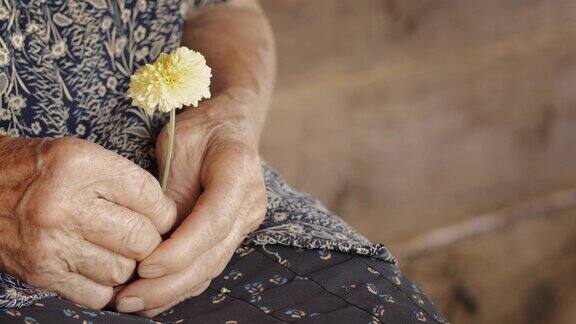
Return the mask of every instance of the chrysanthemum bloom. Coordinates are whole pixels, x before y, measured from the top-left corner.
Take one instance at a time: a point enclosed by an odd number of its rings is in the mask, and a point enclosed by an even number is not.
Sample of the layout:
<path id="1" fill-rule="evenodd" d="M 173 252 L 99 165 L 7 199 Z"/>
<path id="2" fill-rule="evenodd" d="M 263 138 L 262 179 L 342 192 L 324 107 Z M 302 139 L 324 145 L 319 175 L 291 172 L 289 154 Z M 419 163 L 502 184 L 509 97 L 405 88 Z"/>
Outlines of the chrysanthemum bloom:
<path id="1" fill-rule="evenodd" d="M 170 118 L 168 126 L 169 141 L 166 162 L 162 182 L 162 189 L 166 190 L 171 161 L 174 138 L 176 110 L 186 106 L 192 106 L 197 107 L 200 100 L 211 97 L 210 89 L 211 69 L 207 66 L 205 58 L 199 53 L 185 47 L 181 47 L 169 54 L 162 53 L 154 63 L 139 68 L 131 78 L 127 95 L 132 99 L 132 104 L 141 108 L 151 116 L 156 109 L 164 113 L 170 113 Z"/>
<path id="2" fill-rule="evenodd" d="M 153 64 L 148 64 L 138 69 L 131 79 L 128 95 L 132 100 L 132 104 L 145 110 L 148 114 L 152 114 L 157 108 L 164 113 L 187 106 L 197 107 L 200 100 L 211 97 L 209 88 L 211 76 L 211 69 L 207 66 L 205 58 L 199 53 L 185 47 L 181 47 L 169 54 L 162 53 Z"/>

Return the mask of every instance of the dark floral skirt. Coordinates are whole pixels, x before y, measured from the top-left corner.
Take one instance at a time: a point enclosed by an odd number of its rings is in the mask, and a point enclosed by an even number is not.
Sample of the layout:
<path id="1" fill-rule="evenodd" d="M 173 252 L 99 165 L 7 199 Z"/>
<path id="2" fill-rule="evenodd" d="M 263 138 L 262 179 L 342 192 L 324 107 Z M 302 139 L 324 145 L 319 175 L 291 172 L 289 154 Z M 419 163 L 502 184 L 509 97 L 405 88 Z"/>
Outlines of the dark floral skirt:
<path id="1" fill-rule="evenodd" d="M 271 323 L 309 320 L 320 323 L 446 323 L 446 321 L 424 294 L 397 269 L 395 259 L 383 245 L 371 243 L 312 197 L 291 189 L 276 172 L 264 164 L 269 204 L 265 220 L 259 229 L 249 235 L 227 266 L 223 273 L 212 281 L 210 286 L 202 295 L 187 300 L 154 318 L 159 323 Z M 0 273 L 0 323 L 146 323 L 150 320 L 110 311 L 91 310 L 62 299 L 54 294 L 29 286 L 8 275 Z"/>
<path id="2" fill-rule="evenodd" d="M 348 323 L 447 323 L 426 296 L 391 263 L 373 258 L 335 251 L 299 249 L 277 245 L 240 247 L 222 274 L 213 280 L 209 288 L 201 295 L 187 300 L 154 318 L 156 323 L 281 323 L 285 322 Z M 149 323 L 149 319 L 108 311 L 98 311 L 85 308 L 57 297 L 52 297 L 37 301 L 31 305 L 20 309 L 10 309 L 0 312 L 0 323 Z"/>

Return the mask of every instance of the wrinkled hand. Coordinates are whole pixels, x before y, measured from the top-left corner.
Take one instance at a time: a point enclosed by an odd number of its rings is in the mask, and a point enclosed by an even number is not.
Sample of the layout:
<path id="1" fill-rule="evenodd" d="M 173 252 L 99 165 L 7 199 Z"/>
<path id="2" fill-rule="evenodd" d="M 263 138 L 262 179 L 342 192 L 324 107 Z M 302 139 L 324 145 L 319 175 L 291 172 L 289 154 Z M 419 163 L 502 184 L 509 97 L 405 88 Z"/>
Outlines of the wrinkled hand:
<path id="1" fill-rule="evenodd" d="M 124 283 L 132 276 L 137 262 L 146 258 L 161 242 L 160 233 L 166 233 L 176 221 L 176 205 L 163 195 L 159 184 L 153 176 L 128 160 L 97 145 L 86 141 L 66 138 L 50 140 L 13 139 L 3 138 L 0 145 L 0 270 L 10 273 L 35 286 L 56 292 L 62 296 L 75 302 L 96 309 L 103 308 L 113 297 L 113 287 Z"/>
<path id="2" fill-rule="evenodd" d="M 232 94 L 220 95 L 201 104 L 199 109 L 188 109 L 177 116 L 174 152 L 167 193 L 177 204 L 178 216 L 181 222 L 169 238 L 165 241 L 147 258 L 138 266 L 138 274 L 142 278 L 128 285 L 118 296 L 117 309 L 122 312 L 134 312 L 146 316 L 153 316 L 189 297 L 197 296 L 207 288 L 211 280 L 221 273 L 237 247 L 248 233 L 262 222 L 266 208 L 266 191 L 256 146 L 256 141 L 246 114 L 252 103 L 249 95 L 238 92 Z M 161 171 L 164 165 L 167 140 L 167 133 L 165 129 L 160 136 L 157 146 L 157 157 Z"/>

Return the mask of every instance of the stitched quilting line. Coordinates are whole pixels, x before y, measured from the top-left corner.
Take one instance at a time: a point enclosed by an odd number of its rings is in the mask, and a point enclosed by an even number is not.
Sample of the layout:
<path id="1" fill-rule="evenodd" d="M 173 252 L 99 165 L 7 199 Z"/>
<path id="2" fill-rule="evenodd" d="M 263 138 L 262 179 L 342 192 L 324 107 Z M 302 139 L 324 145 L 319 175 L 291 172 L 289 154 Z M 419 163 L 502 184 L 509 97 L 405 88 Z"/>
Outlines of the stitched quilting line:
<path id="1" fill-rule="evenodd" d="M 275 286 L 273 286 L 261 292 L 260 294 L 265 292 L 269 292 L 277 288 L 296 282 L 297 275 L 304 279 L 313 283 L 315 284 L 317 283 L 312 280 L 307 276 L 325 269 L 320 269 L 312 272 L 307 275 L 299 275 L 296 273 L 291 271 L 292 275 L 295 275 L 295 277 L 283 284 Z M 282 309 L 291 308 L 298 304 L 298 302 L 285 306 L 282 306 Z M 346 260 L 333 265 L 338 265 L 346 262 L 350 260 Z M 345 303 L 351 306 L 357 306 L 347 302 Z M 270 261 L 274 261 L 270 258 L 269 262 Z M 278 262 L 274 262 L 276 266 L 276 264 Z M 288 272 L 291 269 L 287 269 Z M 282 267 L 281 264 L 280 267 Z"/>
<path id="2" fill-rule="evenodd" d="M 261 294 L 265 292 L 269 292 L 277 288 L 283 287 L 287 285 L 296 281 L 296 279 L 299 275 L 294 271 L 290 271 L 290 269 L 286 269 L 286 271 L 290 272 L 294 277 L 290 279 L 285 283 L 279 285 L 275 285 L 268 288 L 258 293 Z M 256 305 L 254 305 L 247 300 L 242 297 L 250 297 L 253 295 L 249 293 L 245 293 L 241 294 L 235 296 L 226 294 L 228 296 L 232 296 L 237 299 L 247 302 L 256 307 Z M 265 260 L 280 268 L 286 268 L 281 265 L 279 261 L 274 259 L 270 257 L 263 256 Z M 349 261 L 354 258 L 348 256 L 348 258 L 330 266 L 335 266 Z M 324 269 L 319 269 L 311 272 L 304 276 L 306 279 L 310 279 L 307 276 L 322 270 Z M 260 248 L 264 249 L 267 253 L 271 254 L 271 252 L 266 250 L 264 246 L 260 246 Z M 288 308 L 293 306 L 296 304 L 292 304 L 287 306 L 283 306 L 282 308 Z M 258 251 L 255 247 L 252 251 Z M 300 275 L 301 278 L 305 275 Z"/>
<path id="3" fill-rule="evenodd" d="M 336 263 L 330 264 L 330 267 L 334 267 L 350 261 L 354 259 L 356 257 L 353 255 L 346 254 L 346 259 Z M 309 276 L 325 269 L 326 268 L 321 268 L 310 272 L 306 274 L 297 274 L 295 270 L 290 272 L 292 272 L 296 274 L 296 275 L 303 276 Z M 271 251 L 266 250 L 266 246 L 263 245 L 258 247 L 262 248 L 269 256 L 271 253 Z M 275 260 L 269 257 L 267 258 L 270 259 L 274 261 L 274 263 L 280 263 Z M 342 253 L 338 251 L 332 251 L 330 252 L 340 253 Z M 277 251 L 276 251 L 275 253 L 281 253 Z M 307 249 L 306 251 L 312 251 Z M 286 267 L 288 268 L 293 270 L 292 268 Z M 318 250 L 316 251 L 320 251 L 322 250 Z"/>
<path id="4" fill-rule="evenodd" d="M 290 271 L 290 268 L 285 270 L 288 271 L 295 277 L 290 279 L 285 283 L 278 285 L 271 286 L 257 294 L 261 294 L 265 292 L 269 292 L 277 288 L 283 287 L 291 283 L 295 282 L 298 275 L 295 271 Z M 238 299 L 245 301 L 251 304 L 249 301 L 244 299 L 243 297 L 250 297 L 253 295 L 249 293 L 240 294 L 235 296 L 226 294 L 228 296 L 232 296 Z M 342 264 L 354 259 L 354 257 L 347 255 L 348 258 L 339 262 L 329 265 L 332 267 Z M 265 258 L 266 260 L 276 266 L 283 268 L 287 268 L 280 265 L 278 261 L 272 258 Z M 308 276 L 323 270 L 326 268 L 322 268 L 312 271 L 305 275 L 299 275 L 309 281 Z M 286 306 L 282 306 L 282 308 L 288 308 L 292 307 L 298 303 L 296 303 Z M 264 246 L 260 246 L 268 253 L 271 254 L 271 252 L 266 250 Z M 353 306 L 356 306 L 348 302 L 346 303 Z"/>
<path id="5" fill-rule="evenodd" d="M 371 318 L 375 318 L 381 323 L 383 323 L 380 319 L 376 318 L 375 315 L 371 313 L 367 310 L 332 292 L 328 290 L 319 283 L 308 276 L 326 269 L 318 269 L 308 273 L 309 274 L 301 274 L 297 272 L 293 269 L 289 267 L 282 264 L 273 258 L 265 253 L 256 248 L 255 251 L 257 251 L 274 264 L 286 269 L 288 271 L 292 273 L 293 275 L 305 278 L 317 286 L 322 290 L 335 297 L 343 301 L 350 306 L 355 307 L 367 313 Z M 336 266 L 350 261 L 354 259 L 353 255 L 345 260 L 330 265 L 330 267 Z M 265 291 L 269 291 L 273 289 L 295 281 L 295 279 L 293 279 L 288 282 L 280 286 L 272 287 Z M 283 306 L 283 308 L 288 308 L 297 304 L 293 304 L 288 306 Z M 263 249 L 264 249 L 264 246 L 258 246 Z M 271 252 L 265 251 L 269 254 Z"/>
<path id="6" fill-rule="evenodd" d="M 442 324 L 442 323 L 436 320 L 428 311 L 421 307 L 418 303 L 414 302 L 410 296 L 403 290 L 383 275 L 382 275 L 380 271 L 374 267 L 363 260 L 359 258 L 360 263 L 361 262 L 367 266 L 375 270 L 380 278 L 386 281 L 396 288 L 403 295 L 410 301 L 425 313 L 430 318 L 436 322 Z"/>
<path id="7" fill-rule="evenodd" d="M 241 301 L 247 304 L 256 309 L 262 313 L 269 316 L 282 323 L 289 323 L 286 321 L 282 320 L 274 315 L 273 314 L 264 312 L 264 311 L 255 305 L 249 302 L 249 301 L 242 298 L 231 295 L 232 294 L 225 293 L 225 295 L 236 300 L 237 300 Z M 210 287 L 207 289 L 217 293 L 219 293 L 221 292 Z"/>
<path id="8" fill-rule="evenodd" d="M 294 271 L 290 271 L 290 269 L 286 269 L 291 273 L 296 276 L 305 277 L 309 280 L 308 276 L 312 275 L 316 273 L 325 269 L 326 268 L 322 268 L 311 271 L 305 274 L 299 274 Z M 295 281 L 296 277 L 291 278 L 285 283 L 278 285 L 271 286 L 259 293 L 268 292 L 274 289 L 282 287 L 286 285 Z M 330 264 L 330 267 L 334 267 L 350 261 L 354 260 L 354 256 L 346 255 L 347 258 L 336 263 Z M 279 261 L 271 257 L 267 257 L 265 258 L 273 264 L 278 266 L 281 268 L 286 268 L 281 265 Z M 270 256 L 273 252 L 266 250 L 266 246 L 260 245 L 262 246 L 255 247 L 254 250 L 255 252 L 258 248 L 262 248 Z M 246 296 L 251 296 L 250 292 L 245 294 L 237 295 L 238 299 Z M 309 249 L 305 251 L 310 251 Z M 278 251 L 274 253 L 279 253 Z"/>
<path id="9" fill-rule="evenodd" d="M 385 324 L 385 322 L 381 320 L 381 319 L 377 317 L 369 311 L 358 305 L 353 303 L 346 299 L 332 292 L 313 279 L 311 278 L 305 277 L 309 280 L 314 283 L 323 290 L 331 295 L 332 295 L 342 300 L 346 303 L 357 308 L 362 311 L 366 313 L 374 319 L 378 320 L 378 322 Z M 276 263 L 287 269 L 294 274 L 298 276 L 302 276 L 295 271 L 291 268 L 285 265 L 279 263 L 258 249 L 254 249 L 257 251 L 261 254 L 265 256 L 267 258 L 272 260 Z"/>

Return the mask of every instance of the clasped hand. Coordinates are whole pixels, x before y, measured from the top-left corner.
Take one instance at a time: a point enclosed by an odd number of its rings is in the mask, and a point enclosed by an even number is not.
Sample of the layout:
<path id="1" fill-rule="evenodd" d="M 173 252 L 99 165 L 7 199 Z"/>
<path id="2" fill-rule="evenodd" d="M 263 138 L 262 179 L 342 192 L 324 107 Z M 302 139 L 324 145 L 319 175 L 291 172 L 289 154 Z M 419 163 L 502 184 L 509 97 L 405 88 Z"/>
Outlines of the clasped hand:
<path id="1" fill-rule="evenodd" d="M 130 161 L 95 144 L 77 139 L 0 139 L 0 270 L 14 275 L 35 286 L 53 291 L 77 303 L 97 310 L 112 302 L 119 311 L 154 316 L 186 298 L 200 294 L 224 268 L 234 251 L 248 233 L 261 223 L 266 209 L 266 192 L 254 134 L 247 114 L 249 102 L 241 95 L 226 93 L 204 102 L 200 108 L 183 112 L 177 116 L 176 139 L 168 189 L 164 196 L 157 179 Z M 160 168 L 164 166 L 167 137 L 164 130 L 157 142 L 157 156 Z M 161 236 L 170 232 L 163 241 Z"/>
<path id="2" fill-rule="evenodd" d="M 0 143 L 0 255 L 0 270 L 14 275 L 35 286 L 56 292 L 66 298 L 89 307 L 99 309 L 107 305 L 113 296 L 113 287 L 124 283 L 132 277 L 137 263 L 150 255 L 161 242 L 161 234 L 167 232 L 176 221 L 176 208 L 174 202 L 164 196 L 156 179 L 147 172 L 124 158 L 90 142 L 68 138 L 47 140 L 3 138 Z"/>
<path id="3" fill-rule="evenodd" d="M 198 295 L 208 287 L 210 280 L 221 273 L 235 250 L 247 234 L 262 222 L 266 208 L 266 190 L 256 146 L 257 142 L 248 114 L 253 102 L 249 94 L 240 91 L 222 94 L 201 104 L 200 108 L 185 111 L 177 116 L 175 145 L 167 192 L 167 196 L 176 202 L 178 219 L 176 227 L 170 237 L 160 244 L 155 251 L 138 265 L 139 279 L 127 285 L 117 296 L 117 310 L 124 312 L 137 312 L 141 315 L 153 316 L 189 297 Z M 164 169 L 167 135 L 165 129 L 159 137 L 156 149 L 160 170 Z"/>

